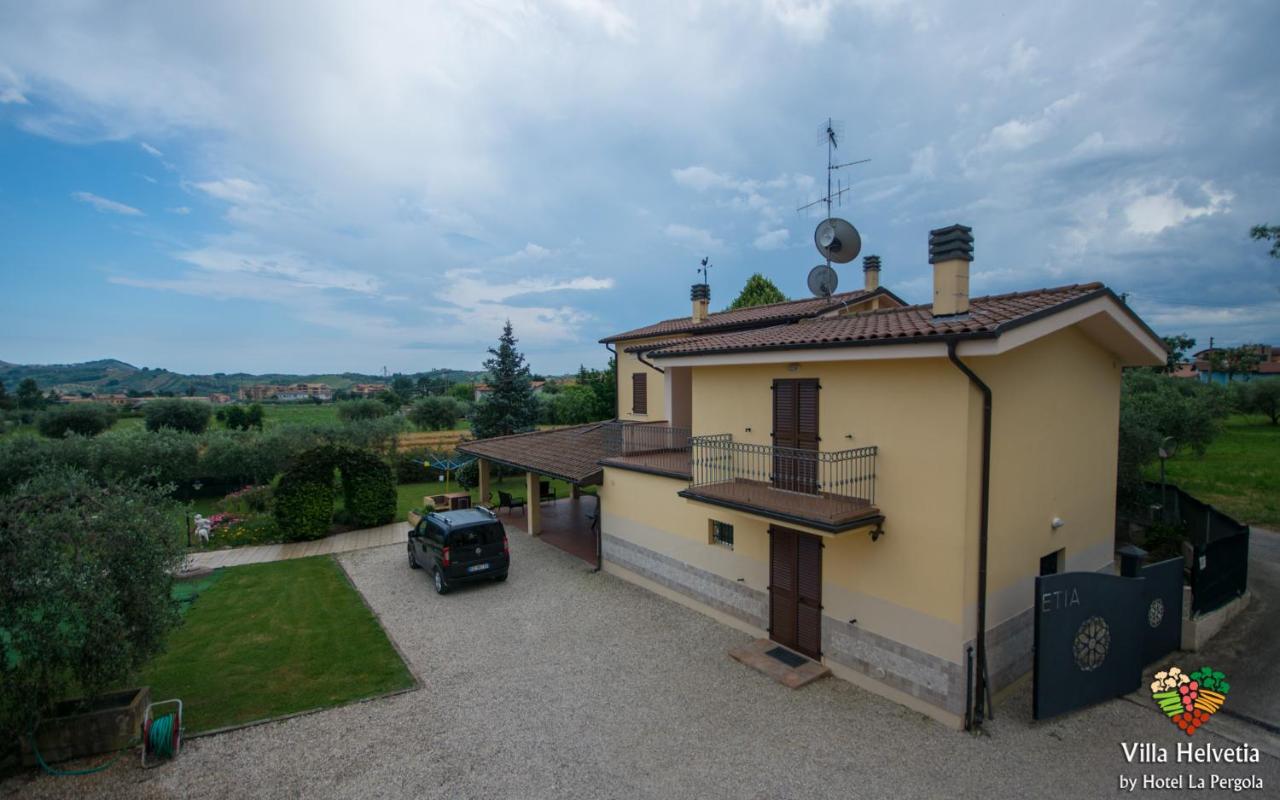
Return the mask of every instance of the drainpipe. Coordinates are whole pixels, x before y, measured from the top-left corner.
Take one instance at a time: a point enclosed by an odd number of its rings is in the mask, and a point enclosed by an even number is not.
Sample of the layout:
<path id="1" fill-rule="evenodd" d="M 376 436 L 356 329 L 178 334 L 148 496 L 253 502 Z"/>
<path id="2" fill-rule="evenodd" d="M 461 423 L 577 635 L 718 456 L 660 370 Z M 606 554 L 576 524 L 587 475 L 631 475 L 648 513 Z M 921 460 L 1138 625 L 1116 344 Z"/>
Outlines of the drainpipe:
<path id="1" fill-rule="evenodd" d="M 986 654 L 986 615 L 989 526 L 990 469 L 992 413 L 992 391 L 956 354 L 957 341 L 952 339 L 947 342 L 948 358 L 969 380 L 972 385 L 980 391 L 983 397 L 983 418 L 980 505 L 976 653 L 976 685 L 972 696 L 973 706 L 971 726 L 980 727 L 985 717 L 992 718 Z"/>
<path id="2" fill-rule="evenodd" d="M 609 343 L 605 343 L 606 350 L 613 355 L 615 363 L 615 420 L 620 419 L 619 408 L 619 382 L 617 368 L 617 351 Z"/>
<path id="3" fill-rule="evenodd" d="M 636 358 L 643 364 L 665 375 L 665 370 L 658 367 L 645 359 L 641 351 L 636 351 Z"/>
<path id="4" fill-rule="evenodd" d="M 593 523 L 593 527 L 596 533 L 596 565 L 593 572 L 601 572 L 603 565 L 602 540 L 602 499 L 597 488 L 596 499 L 596 514 Z"/>

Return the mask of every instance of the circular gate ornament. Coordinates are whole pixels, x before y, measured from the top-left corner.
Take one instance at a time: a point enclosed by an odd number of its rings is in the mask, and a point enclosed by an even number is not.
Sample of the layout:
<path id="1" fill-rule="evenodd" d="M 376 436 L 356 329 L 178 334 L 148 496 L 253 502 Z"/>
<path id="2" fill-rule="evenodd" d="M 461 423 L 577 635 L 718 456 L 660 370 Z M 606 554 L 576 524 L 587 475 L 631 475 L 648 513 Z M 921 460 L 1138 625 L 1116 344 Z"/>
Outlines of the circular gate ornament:
<path id="1" fill-rule="evenodd" d="M 1073 642 L 1073 652 L 1075 663 L 1080 670 L 1087 672 L 1095 670 L 1104 662 L 1109 648 L 1110 640 L 1109 628 L 1105 620 L 1097 615 L 1085 620 L 1078 629 Z"/>
<path id="2" fill-rule="evenodd" d="M 1154 598 L 1150 604 L 1148 612 L 1148 622 L 1150 627 L 1154 629 L 1159 627 L 1163 619 L 1165 609 L 1162 598 Z"/>

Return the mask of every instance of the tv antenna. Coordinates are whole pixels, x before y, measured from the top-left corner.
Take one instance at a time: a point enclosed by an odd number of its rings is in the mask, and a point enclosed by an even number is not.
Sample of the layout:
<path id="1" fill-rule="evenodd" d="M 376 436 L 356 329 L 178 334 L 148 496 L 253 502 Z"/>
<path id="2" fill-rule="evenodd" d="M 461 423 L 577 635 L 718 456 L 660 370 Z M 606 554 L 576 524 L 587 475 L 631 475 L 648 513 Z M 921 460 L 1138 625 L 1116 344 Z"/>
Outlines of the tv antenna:
<path id="1" fill-rule="evenodd" d="M 697 272 L 701 273 L 702 277 L 702 283 L 710 285 L 709 284 L 708 270 L 713 266 L 710 262 L 709 257 L 705 257 L 700 261 L 701 265 L 698 269 Z"/>
<path id="2" fill-rule="evenodd" d="M 835 155 L 844 132 L 844 126 L 842 122 L 830 118 L 818 129 L 818 143 L 827 145 L 827 191 L 825 196 L 797 208 L 797 212 L 802 212 L 820 204 L 825 204 L 828 219 L 831 216 L 832 204 L 842 205 L 843 196 L 851 190 L 843 185 L 838 176 L 835 177 L 836 185 L 832 186 L 833 176 L 837 170 L 870 162 L 870 158 L 841 163 L 835 162 Z"/>

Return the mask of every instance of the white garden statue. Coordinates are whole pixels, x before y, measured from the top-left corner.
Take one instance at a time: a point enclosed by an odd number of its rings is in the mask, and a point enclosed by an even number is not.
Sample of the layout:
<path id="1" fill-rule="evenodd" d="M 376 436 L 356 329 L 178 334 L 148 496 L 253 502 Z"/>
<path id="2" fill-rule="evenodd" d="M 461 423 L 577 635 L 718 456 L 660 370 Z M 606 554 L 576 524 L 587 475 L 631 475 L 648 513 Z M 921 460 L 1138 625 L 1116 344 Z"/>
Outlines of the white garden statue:
<path id="1" fill-rule="evenodd" d="M 199 514 L 195 514 L 194 518 L 195 532 L 206 545 L 209 541 L 211 533 L 212 522 L 208 519 Z"/>

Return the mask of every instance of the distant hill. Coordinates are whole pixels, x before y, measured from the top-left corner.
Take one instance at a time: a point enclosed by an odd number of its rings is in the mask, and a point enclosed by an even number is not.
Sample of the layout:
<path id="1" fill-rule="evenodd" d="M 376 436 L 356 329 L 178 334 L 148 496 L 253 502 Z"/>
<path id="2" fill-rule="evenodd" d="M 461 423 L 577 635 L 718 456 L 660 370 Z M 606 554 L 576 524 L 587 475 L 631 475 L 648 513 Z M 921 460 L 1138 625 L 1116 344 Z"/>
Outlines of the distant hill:
<path id="1" fill-rule="evenodd" d="M 289 384 L 303 382 L 324 383 L 335 389 L 344 389 L 356 383 L 390 382 L 390 378 L 381 375 L 354 373 L 330 374 L 279 374 L 217 373 L 210 375 L 184 374 L 158 368 L 140 368 L 115 359 L 103 359 L 76 364 L 21 365 L 0 361 L 0 379 L 11 393 L 22 380 L 33 377 L 43 392 L 52 389 L 67 393 L 90 392 L 102 394 L 151 391 L 158 393 L 167 390 L 181 395 L 191 386 L 201 395 L 217 392 L 235 394 L 241 384 Z M 447 369 L 437 369 L 405 375 L 414 381 L 423 376 L 442 378 L 449 382 L 471 382 L 483 380 L 485 372 Z"/>

